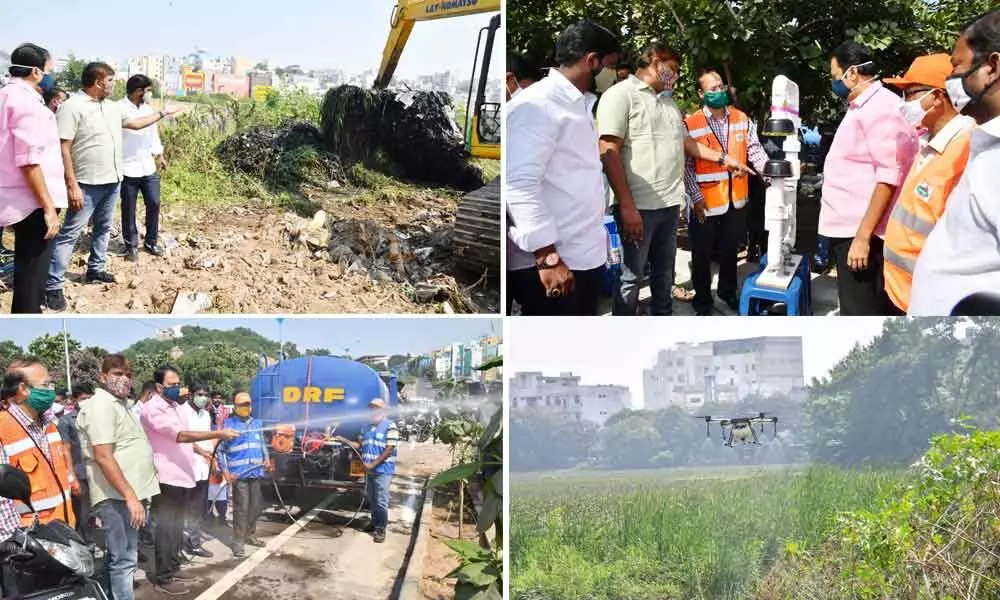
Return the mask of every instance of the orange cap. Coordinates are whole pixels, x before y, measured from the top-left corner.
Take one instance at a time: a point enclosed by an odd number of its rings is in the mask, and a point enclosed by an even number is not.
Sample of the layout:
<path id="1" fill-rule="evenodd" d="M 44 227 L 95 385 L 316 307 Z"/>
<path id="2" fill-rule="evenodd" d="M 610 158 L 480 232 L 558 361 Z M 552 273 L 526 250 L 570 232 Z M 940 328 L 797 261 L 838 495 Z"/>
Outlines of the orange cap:
<path id="1" fill-rule="evenodd" d="M 907 72 L 901 78 L 886 78 L 882 81 L 887 84 L 902 88 L 906 88 L 920 85 L 938 89 L 946 89 L 945 79 L 952 73 L 953 69 L 949 54 L 941 53 L 917 57 L 913 62 Z"/>
<path id="2" fill-rule="evenodd" d="M 242 402 L 251 403 L 251 398 L 249 394 L 245 392 L 239 392 L 234 398 L 234 404 L 238 404 Z"/>

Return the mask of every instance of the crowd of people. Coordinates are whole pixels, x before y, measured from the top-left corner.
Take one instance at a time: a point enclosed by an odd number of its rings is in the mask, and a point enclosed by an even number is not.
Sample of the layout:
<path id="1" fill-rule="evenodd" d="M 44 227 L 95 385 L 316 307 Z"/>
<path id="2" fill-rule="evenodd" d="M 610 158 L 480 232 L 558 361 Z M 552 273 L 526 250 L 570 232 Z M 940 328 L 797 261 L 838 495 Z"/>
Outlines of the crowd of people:
<path id="1" fill-rule="evenodd" d="M 205 547 L 210 523 L 225 523 L 231 497 L 235 530 L 231 547 L 234 557 L 245 556 L 244 544 L 262 546 L 252 527 L 261 514 L 260 481 L 273 467 L 259 421 L 253 418 L 250 396 L 238 393 L 231 407 L 200 382 L 183 388 L 179 371 L 168 364 L 157 369 L 152 380 L 135 392 L 130 361 L 122 355 L 108 355 L 101 364 L 98 386 L 77 385 L 69 394 L 56 393 L 47 367 L 35 357 L 16 360 L 6 369 L 0 390 L 0 463 L 11 464 L 26 472 L 32 485 L 32 503 L 43 523 L 57 518 L 75 527 L 88 543 L 102 537 L 107 565 L 107 587 L 113 600 L 129 600 L 134 597 L 135 573 L 140 563 L 157 591 L 170 596 L 185 595 L 196 578 L 183 572 L 194 556 L 212 557 Z M 30 525 L 32 515 L 25 504 L 0 498 L 0 540 L 6 539 L 18 528 Z M 5 564 L 2 579 L 3 597 L 30 593 L 48 584 Z"/>
<path id="2" fill-rule="evenodd" d="M 733 90 L 718 71 L 708 68 L 697 71 L 692 83 L 702 107 L 684 116 L 671 94 L 679 82 L 681 55 L 661 42 L 653 42 L 638 52 L 634 72 L 619 63 L 623 48 L 616 34 L 589 20 L 569 26 L 556 40 L 555 67 L 543 75 L 523 57 L 510 57 L 507 78 L 507 176 L 504 191 L 507 209 L 508 314 L 515 300 L 524 315 L 596 315 L 611 251 L 604 215 L 612 214 L 621 238 L 621 273 L 613 287 L 613 315 L 637 315 L 639 284 L 649 276 L 651 315 L 672 315 L 674 299 L 687 299 L 674 284 L 679 221 L 687 218 L 695 313 L 713 315 L 716 297 L 734 311 L 739 309 L 738 249 L 746 241 L 747 199 L 769 182 L 762 172 L 770 153 L 749 116 L 734 105 Z M 903 76 L 881 79 L 877 53 L 851 40 L 829 52 L 831 91 L 847 105 L 824 161 L 818 231 L 835 263 L 840 315 L 957 315 L 971 298 L 1000 292 L 1000 211 L 988 185 L 1000 168 L 1000 11 L 996 8 L 963 26 L 951 54 L 918 55 Z M 719 263 L 718 286 L 712 297 L 712 262 Z M 604 76 L 614 83 L 597 96 L 598 80 Z"/>
<path id="3" fill-rule="evenodd" d="M 196 579 L 182 570 L 195 557 L 211 558 L 213 553 L 204 547 L 213 525 L 224 526 L 232 508 L 232 556 L 246 557 L 246 546 L 264 547 L 255 527 L 264 509 L 262 486 L 275 470 L 263 423 L 254 416 L 251 395 L 237 392 L 230 403 L 202 383 L 194 382 L 185 387 L 178 369 L 166 364 L 155 371 L 153 379 L 136 388 L 130 362 L 124 355 L 107 355 L 101 363 L 98 385 L 76 384 L 70 393 L 56 390 L 47 366 L 33 356 L 15 360 L 8 366 L 0 384 L 0 464 L 10 464 L 27 473 L 32 489 L 31 502 L 43 524 L 58 519 L 76 528 L 86 543 L 103 545 L 107 570 L 105 585 L 112 600 L 134 599 L 135 573 L 140 563 L 155 590 L 169 596 L 184 596 Z M 366 474 L 366 494 L 371 517 L 367 530 L 378 544 L 385 541 L 389 522 L 390 486 L 395 473 L 400 433 L 398 425 L 388 417 L 384 399 L 369 402 L 370 422 L 355 439 L 335 438 L 357 450 Z M 50 585 L 5 563 L 0 568 L 0 597 L 26 595 Z M 33 521 L 30 508 L 18 501 L 0 498 L 0 543 Z"/>
<path id="4" fill-rule="evenodd" d="M 87 283 L 115 283 L 115 277 L 108 269 L 108 250 L 115 210 L 120 197 L 125 261 L 139 261 L 136 207 L 140 192 L 146 207 L 143 249 L 153 256 L 163 256 L 164 251 L 158 243 L 160 200 L 159 171 L 167 167 L 156 123 L 179 111 L 175 107 L 155 111 L 149 103 L 153 95 L 153 81 L 141 73 L 128 78 L 125 99 L 112 101 L 116 71 L 101 61 L 87 64 L 82 72 L 81 91 L 71 94 L 55 88 L 54 59 L 44 47 L 25 43 L 11 52 L 10 81 L 0 89 L 0 235 L 4 226 L 14 230 L 12 313 L 40 313 L 45 308 L 60 312 L 68 307 L 64 291 L 66 274 L 73 251 L 88 224 L 92 226 L 89 257 L 83 280 Z"/>

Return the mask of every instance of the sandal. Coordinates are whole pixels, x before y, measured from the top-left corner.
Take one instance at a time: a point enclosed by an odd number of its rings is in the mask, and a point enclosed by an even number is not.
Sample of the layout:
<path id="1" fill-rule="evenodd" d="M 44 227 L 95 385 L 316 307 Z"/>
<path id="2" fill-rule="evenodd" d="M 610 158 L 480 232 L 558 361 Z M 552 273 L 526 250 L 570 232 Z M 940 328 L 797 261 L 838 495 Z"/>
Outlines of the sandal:
<path id="1" fill-rule="evenodd" d="M 672 292 L 672 296 L 674 300 L 685 302 L 691 302 L 695 295 L 694 291 L 683 287 L 678 285 L 674 285 Z"/>

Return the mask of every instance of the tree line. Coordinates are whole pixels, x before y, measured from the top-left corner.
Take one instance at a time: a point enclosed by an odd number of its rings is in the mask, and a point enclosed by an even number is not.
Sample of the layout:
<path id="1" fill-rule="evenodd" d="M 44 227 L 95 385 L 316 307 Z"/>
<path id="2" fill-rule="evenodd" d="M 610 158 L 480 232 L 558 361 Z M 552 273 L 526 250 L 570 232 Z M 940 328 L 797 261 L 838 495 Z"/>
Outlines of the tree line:
<path id="1" fill-rule="evenodd" d="M 601 23 L 619 35 L 625 50 L 622 62 L 633 66 L 639 50 L 654 39 L 667 43 L 683 55 L 682 78 L 674 95 L 683 109 L 692 109 L 697 100 L 695 74 L 702 68 L 716 68 L 737 91 L 738 105 L 757 120 L 764 117 L 770 106 L 771 79 L 782 73 L 800 85 L 802 121 L 821 126 L 835 124 L 843 107 L 830 92 L 829 53 L 840 43 L 850 38 L 872 48 L 884 77 L 905 71 L 916 56 L 937 52 L 951 52 L 961 26 L 994 6 L 995 0 L 787 0 L 779 2 L 768 0 L 669 0 L 662 2 L 634 2 L 615 0 L 517 0 L 507 8 L 507 50 L 529 57 L 538 65 L 553 65 L 554 44 L 559 33 L 572 23 L 585 17 Z"/>

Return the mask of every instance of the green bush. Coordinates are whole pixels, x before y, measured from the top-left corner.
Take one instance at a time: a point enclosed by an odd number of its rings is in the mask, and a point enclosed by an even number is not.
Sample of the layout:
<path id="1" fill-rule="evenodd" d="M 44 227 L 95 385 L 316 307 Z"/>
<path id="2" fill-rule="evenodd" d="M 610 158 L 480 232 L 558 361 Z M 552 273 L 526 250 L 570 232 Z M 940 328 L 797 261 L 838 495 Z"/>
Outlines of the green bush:
<path id="1" fill-rule="evenodd" d="M 974 431 L 970 433 L 934 437 L 929 451 L 912 468 L 915 480 L 907 486 L 888 489 L 882 504 L 876 510 L 847 513 L 840 517 L 836 531 L 820 545 L 794 544 L 786 548 L 786 556 L 761 586 L 758 597 L 762 600 L 788 600 L 817 596 L 829 600 L 901 598 L 916 600 L 949 599 L 990 599 L 1000 597 L 1000 478 L 1000 431 Z"/>

